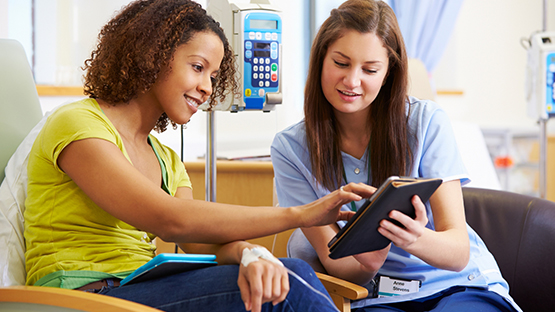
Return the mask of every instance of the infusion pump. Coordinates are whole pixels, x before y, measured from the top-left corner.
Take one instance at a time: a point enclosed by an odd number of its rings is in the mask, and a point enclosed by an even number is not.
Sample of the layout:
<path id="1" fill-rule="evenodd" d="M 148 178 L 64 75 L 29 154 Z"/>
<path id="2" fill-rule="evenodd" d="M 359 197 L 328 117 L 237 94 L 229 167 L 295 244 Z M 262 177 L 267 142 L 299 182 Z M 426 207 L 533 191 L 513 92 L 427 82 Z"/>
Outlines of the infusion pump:
<path id="1" fill-rule="evenodd" d="M 529 42 L 527 71 L 526 84 L 526 94 L 528 105 L 528 115 L 533 118 L 542 119 L 547 119 L 555 116 L 555 32 L 543 32 L 532 35 Z"/>
<path id="2" fill-rule="evenodd" d="M 207 11 L 214 19 L 220 23 L 234 52 L 238 66 L 237 77 L 240 86 L 241 96 L 234 98 L 228 97 L 225 103 L 219 103 L 214 109 L 234 112 L 246 110 L 259 110 L 267 112 L 273 110 L 274 106 L 282 103 L 281 80 L 281 58 L 282 22 L 280 11 L 266 0 L 253 0 L 249 3 L 242 3 L 230 0 L 208 0 Z"/>

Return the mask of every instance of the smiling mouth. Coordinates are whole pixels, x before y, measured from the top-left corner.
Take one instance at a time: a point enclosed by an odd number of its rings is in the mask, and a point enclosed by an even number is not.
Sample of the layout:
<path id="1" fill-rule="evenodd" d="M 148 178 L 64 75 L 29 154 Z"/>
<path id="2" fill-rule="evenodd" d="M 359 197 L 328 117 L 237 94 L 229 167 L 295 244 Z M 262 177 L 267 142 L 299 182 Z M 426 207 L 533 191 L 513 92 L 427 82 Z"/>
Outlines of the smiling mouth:
<path id="1" fill-rule="evenodd" d="M 340 90 L 337 90 L 342 94 L 348 96 L 359 96 L 360 94 L 352 92 Z"/>
<path id="2" fill-rule="evenodd" d="M 202 104 L 199 100 L 192 98 L 186 95 L 184 96 L 186 100 L 189 105 L 195 108 L 199 108 L 197 107 Z"/>

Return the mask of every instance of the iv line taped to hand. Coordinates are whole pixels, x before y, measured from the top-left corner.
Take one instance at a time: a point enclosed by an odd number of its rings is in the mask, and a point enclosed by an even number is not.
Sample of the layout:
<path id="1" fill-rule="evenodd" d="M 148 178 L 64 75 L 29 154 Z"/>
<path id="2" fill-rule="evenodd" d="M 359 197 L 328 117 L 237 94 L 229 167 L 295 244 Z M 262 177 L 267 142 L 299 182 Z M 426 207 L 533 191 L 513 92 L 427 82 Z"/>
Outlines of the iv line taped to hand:
<path id="1" fill-rule="evenodd" d="M 261 258 L 267 260 L 283 267 L 283 263 L 272 254 L 264 247 L 256 247 L 251 249 L 247 248 L 243 249 L 242 257 L 241 260 L 241 264 L 246 267 L 252 262 L 256 262 Z"/>
<path id="2" fill-rule="evenodd" d="M 267 248 L 261 247 L 256 247 L 251 249 L 247 248 L 243 249 L 241 264 L 246 267 L 252 262 L 260 261 L 259 258 L 267 260 L 283 267 L 287 270 L 288 273 L 312 291 L 326 299 L 337 311 L 339 311 L 335 305 L 330 298 L 320 291 L 315 288 L 307 282 L 301 277 L 293 271 L 283 265 L 283 263 L 266 249 Z"/>

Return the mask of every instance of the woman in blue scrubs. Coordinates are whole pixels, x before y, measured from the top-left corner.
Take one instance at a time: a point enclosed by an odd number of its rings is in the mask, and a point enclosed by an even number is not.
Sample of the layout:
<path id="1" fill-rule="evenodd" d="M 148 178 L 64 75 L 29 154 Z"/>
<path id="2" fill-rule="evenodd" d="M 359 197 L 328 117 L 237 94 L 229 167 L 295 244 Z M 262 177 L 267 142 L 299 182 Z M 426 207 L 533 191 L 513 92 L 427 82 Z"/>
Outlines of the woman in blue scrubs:
<path id="1" fill-rule="evenodd" d="M 384 249 L 333 260 L 329 258 L 328 244 L 343 224 L 301 229 L 327 273 L 368 287 L 372 292 L 376 288 L 384 295 L 379 298 L 367 298 L 352 303 L 352 307 L 362 311 L 513 311 L 519 309 L 508 293 L 508 285 L 501 275 L 495 260 L 477 234 L 466 224 L 461 187 L 469 181 L 447 115 L 436 103 L 407 96 L 407 57 L 402 36 L 392 9 L 382 1 L 364 0 L 350 0 L 335 9 L 321 27 L 312 46 L 304 101 L 305 119 L 276 135 L 271 150 L 279 202 L 283 206 L 304 204 L 325 196 L 338 187 L 351 188 L 353 182 L 378 186 L 392 175 L 443 179 L 443 183 L 428 202 L 424 203 L 416 196 L 411 199 L 417 216 L 413 219 L 393 209 L 389 216 L 401 223 L 404 228 L 382 219 L 378 232 L 393 242 Z M 416 286 L 395 292 L 386 289 L 385 281 L 377 285 L 382 278 L 397 283 L 409 283 Z M 362 205 L 363 201 L 346 204 L 343 209 L 356 211 Z"/>

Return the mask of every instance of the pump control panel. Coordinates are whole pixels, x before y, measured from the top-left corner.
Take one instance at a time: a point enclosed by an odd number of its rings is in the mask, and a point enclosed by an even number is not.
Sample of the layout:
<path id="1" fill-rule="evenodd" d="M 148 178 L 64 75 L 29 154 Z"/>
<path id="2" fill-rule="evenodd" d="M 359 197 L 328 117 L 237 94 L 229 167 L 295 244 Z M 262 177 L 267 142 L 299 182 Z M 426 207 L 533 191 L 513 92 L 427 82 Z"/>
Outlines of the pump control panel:
<path id="1" fill-rule="evenodd" d="M 219 103 L 214 109 L 219 110 L 228 110 L 234 112 L 246 110 L 261 110 L 266 112 L 273 110 L 274 106 L 282 103 L 281 78 L 282 19 L 279 10 L 270 4 L 259 3 L 255 0 L 250 3 L 236 3 L 230 0 L 209 0 L 207 12 L 220 23 L 225 32 L 235 54 L 238 65 L 237 78 L 240 83 L 241 95 L 234 99 L 230 99 L 225 103 Z"/>
<path id="2" fill-rule="evenodd" d="M 533 118 L 544 119 L 555 117 L 555 32 L 537 33 L 531 36 L 528 51 L 528 58 L 526 84 L 526 94 L 528 105 L 528 115 Z"/>
<path id="3" fill-rule="evenodd" d="M 242 49 L 243 59 L 243 86 L 245 109 L 263 109 L 266 99 L 266 93 L 274 93 L 278 92 L 279 82 L 280 78 L 278 69 L 280 65 L 279 60 L 280 52 L 278 48 L 281 43 L 281 20 L 279 15 L 273 13 L 259 12 L 247 12 L 242 13 L 243 35 Z"/>

